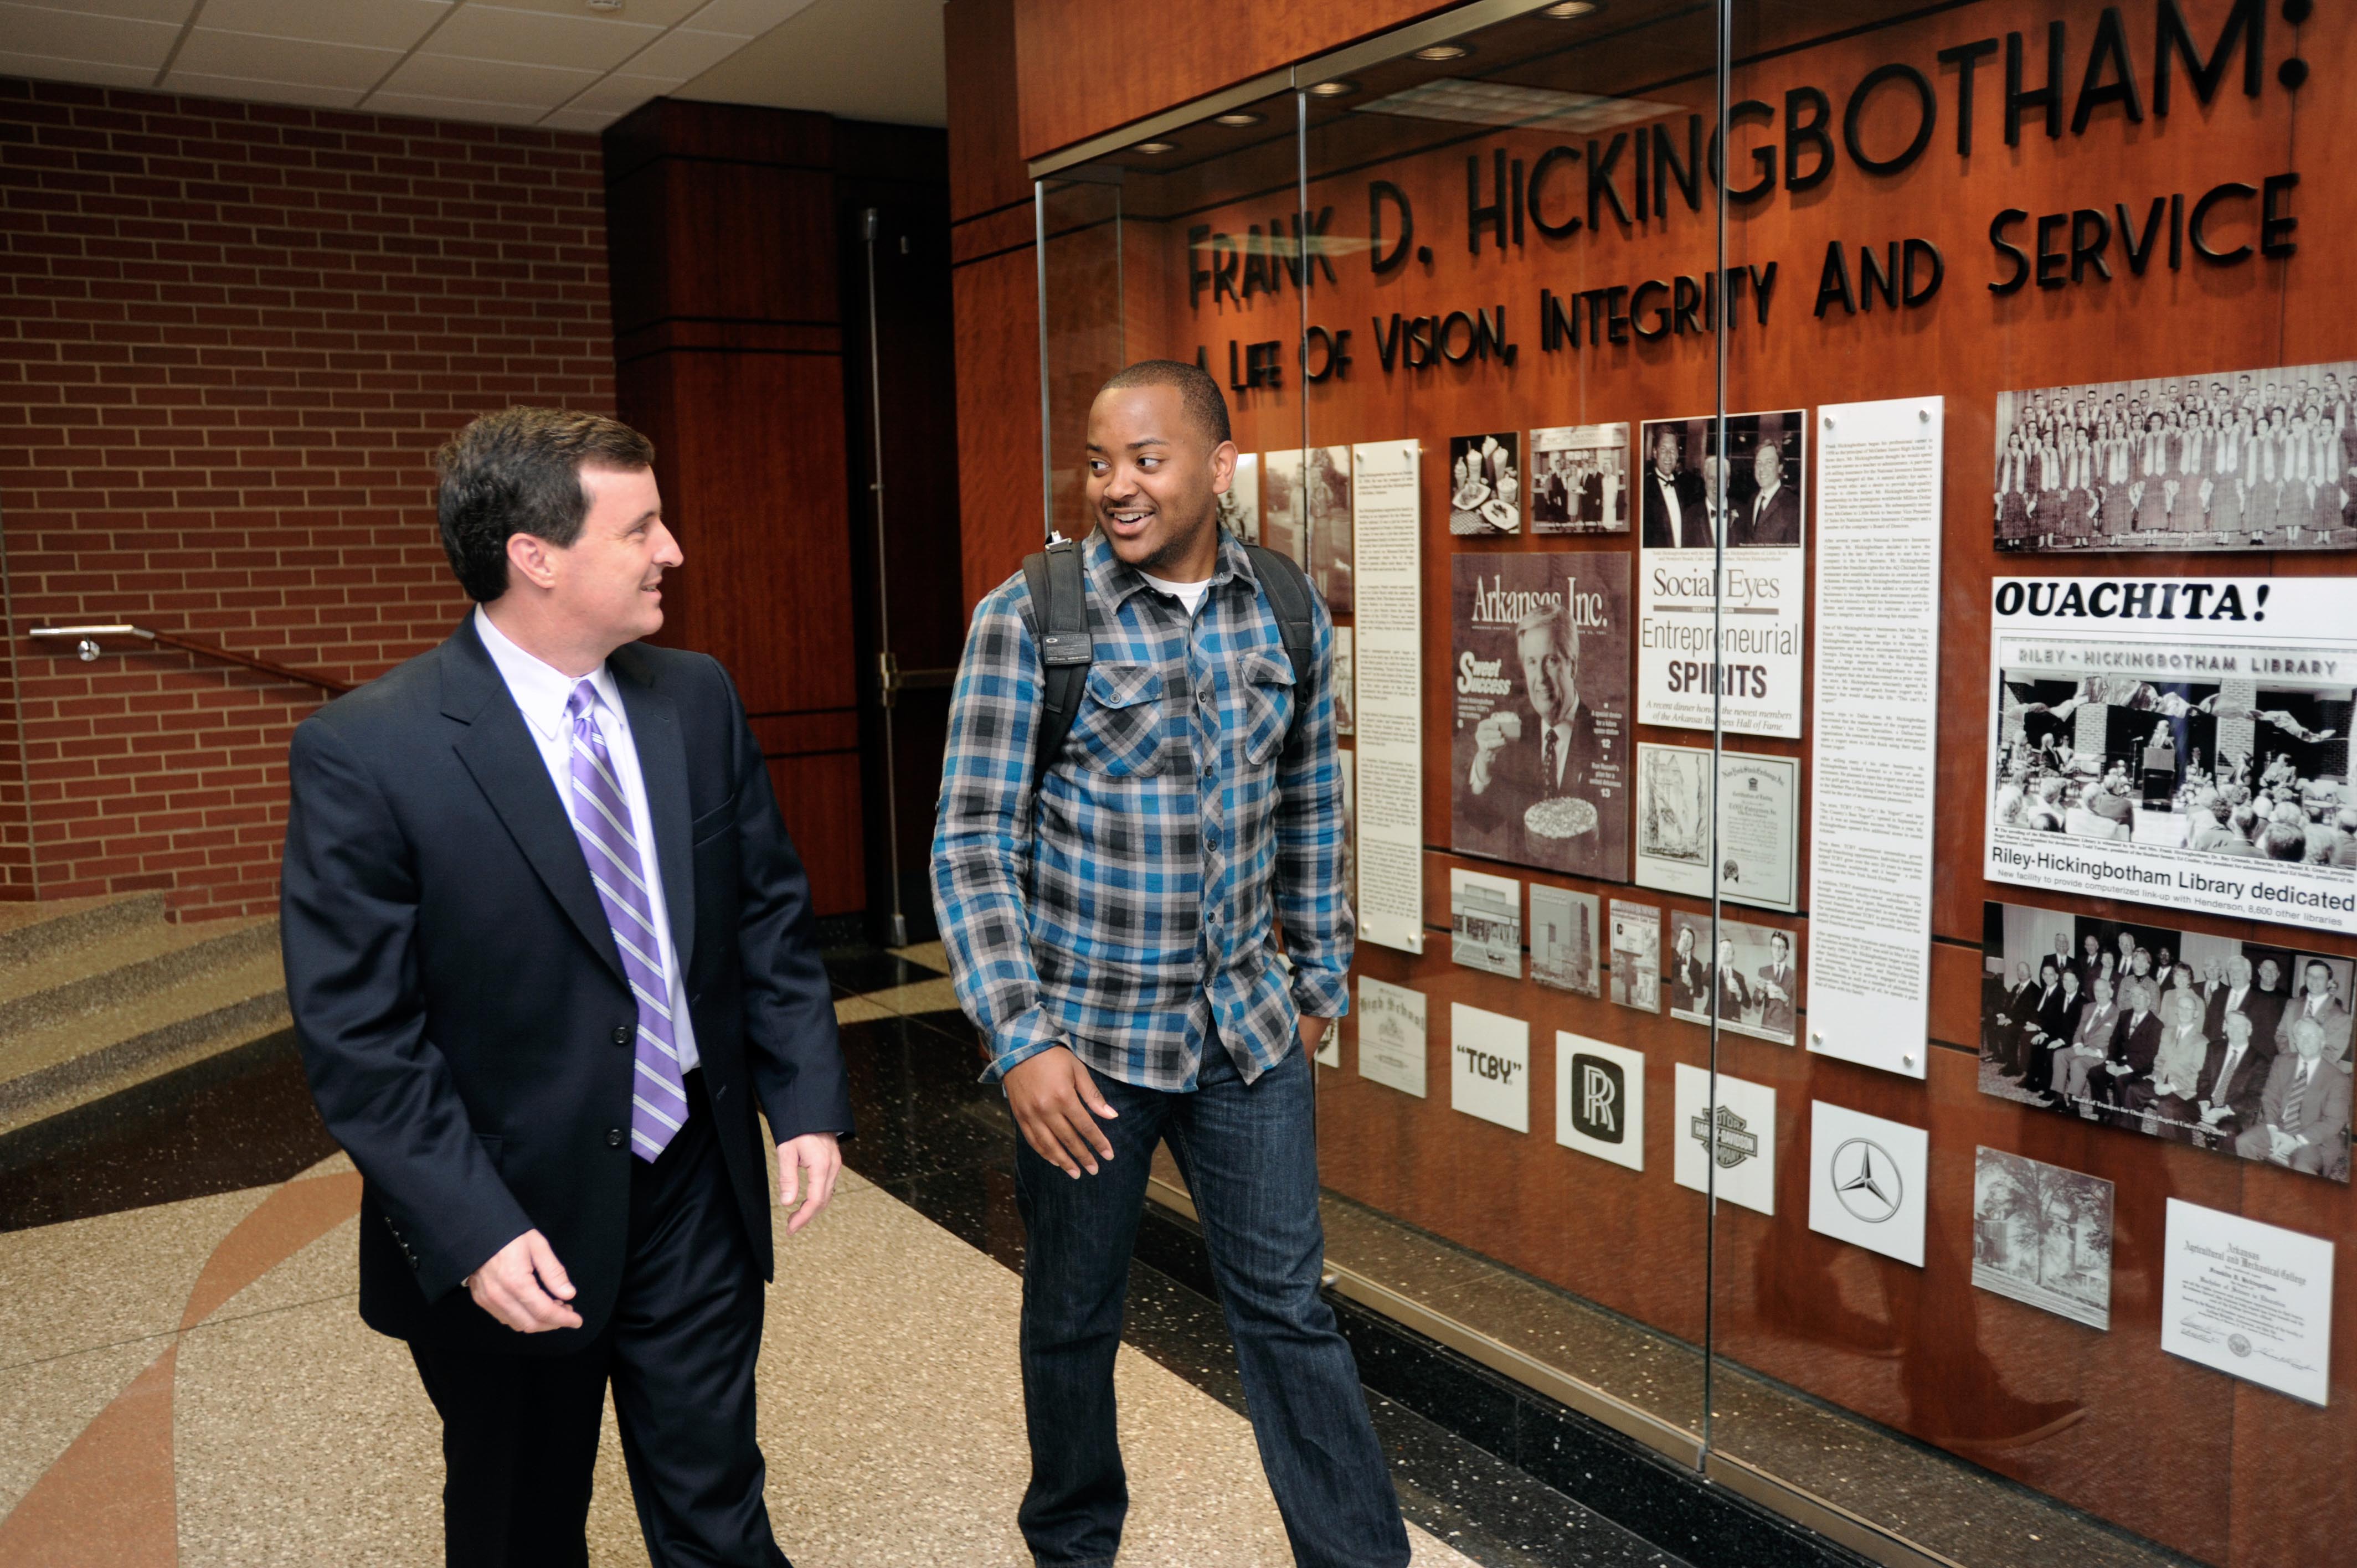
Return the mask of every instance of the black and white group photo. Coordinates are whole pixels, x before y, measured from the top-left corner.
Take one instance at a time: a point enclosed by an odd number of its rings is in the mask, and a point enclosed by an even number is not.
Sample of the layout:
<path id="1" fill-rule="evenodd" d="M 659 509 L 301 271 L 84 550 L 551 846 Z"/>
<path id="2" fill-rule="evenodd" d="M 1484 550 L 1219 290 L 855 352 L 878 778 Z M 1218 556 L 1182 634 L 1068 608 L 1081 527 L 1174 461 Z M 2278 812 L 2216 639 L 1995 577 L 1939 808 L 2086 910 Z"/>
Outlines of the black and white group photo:
<path id="1" fill-rule="evenodd" d="M 1728 548 L 1802 545 L 1805 480 L 1805 410 L 1727 415 L 1723 423 L 1726 451 L 1719 451 L 1721 422 L 1711 417 L 1643 422 L 1640 429 L 1641 544 L 1645 548 L 1709 549 L 1723 540 Z"/>
<path id="2" fill-rule="evenodd" d="M 1801 968 L 1791 933 L 1776 928 L 1721 917 L 1714 938 L 1709 915 L 1673 910 L 1670 918 L 1672 950 L 1663 967 L 1669 987 L 1672 1016 L 1707 1026 L 1715 1017 L 1727 1029 L 1788 1046 L 1796 1044 Z"/>
<path id="3" fill-rule="evenodd" d="M 2043 666 L 2001 670 L 1992 821 L 1998 829 L 2162 845 L 2213 856 L 2357 867 L 2357 807 L 2350 796 L 2351 687 L 2338 686 L 2152 681 L 2135 675 Z"/>
<path id="4" fill-rule="evenodd" d="M 2349 549 L 2357 542 L 2357 360 L 2276 369 L 2091 383 L 1998 393 L 1992 514 L 1999 551 Z"/>
<path id="5" fill-rule="evenodd" d="M 1530 432 L 1529 514 L 1534 533 L 1626 532 L 1629 523 L 1627 469 L 1629 428 L 1626 423 L 1539 428 Z"/>
<path id="6" fill-rule="evenodd" d="M 2269 943 L 1993 901 L 1985 906 L 1980 1085 L 1984 1093 L 2114 1127 L 2348 1181 L 2352 1089 L 2352 961 Z"/>

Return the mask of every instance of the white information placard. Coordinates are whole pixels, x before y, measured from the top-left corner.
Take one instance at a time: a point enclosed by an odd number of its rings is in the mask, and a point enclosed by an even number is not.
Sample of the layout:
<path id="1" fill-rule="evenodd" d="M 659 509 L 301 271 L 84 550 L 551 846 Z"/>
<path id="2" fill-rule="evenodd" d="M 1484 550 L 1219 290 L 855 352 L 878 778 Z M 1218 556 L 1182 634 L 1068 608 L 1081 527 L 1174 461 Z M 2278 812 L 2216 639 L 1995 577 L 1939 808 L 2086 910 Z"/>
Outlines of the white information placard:
<path id="1" fill-rule="evenodd" d="M 1818 422 L 1817 577 L 1810 895 L 1812 968 L 1807 1047 L 1813 1051 L 1919 1079 L 1926 1075 L 1936 754 L 1943 399 L 1932 397 L 1823 406 Z"/>
<path id="2" fill-rule="evenodd" d="M 1634 1170 L 1643 1170 L 1645 1057 L 1641 1053 L 1562 1030 L 1555 1035 L 1555 1139 L 1563 1145 Z"/>
<path id="3" fill-rule="evenodd" d="M 1929 1136 L 1925 1130 L 1821 1101 L 1812 1101 L 1809 1223 L 1812 1230 L 1917 1266 L 1923 1266 Z"/>
<path id="4" fill-rule="evenodd" d="M 1674 1178 L 1677 1184 L 1702 1192 L 1715 1190 L 1717 1197 L 1771 1216 L 1774 1212 L 1774 1174 L 1776 1149 L 1776 1097 L 1774 1088 L 1721 1073 L 1717 1076 L 1716 1116 L 1712 1105 L 1713 1075 L 1707 1069 L 1681 1063 L 1676 1065 L 1674 1102 Z"/>
<path id="5" fill-rule="evenodd" d="M 1361 940 L 1414 953 L 1424 951 L 1422 864 L 1423 849 L 1419 448 L 1414 439 L 1360 444 L 1352 447 L 1355 721 L 1360 789 L 1356 908 Z"/>
<path id="6" fill-rule="evenodd" d="M 1529 1131 L 1529 1026 L 1525 1021 L 1458 1004 L 1451 1004 L 1452 1109 L 1524 1133 Z"/>
<path id="7" fill-rule="evenodd" d="M 1427 998 L 1425 993 L 1361 974 L 1358 978 L 1359 1072 L 1361 1076 L 1420 1099 L 1426 1096 Z"/>
<path id="8" fill-rule="evenodd" d="M 2318 1238 L 2171 1198 L 2168 1200 L 2161 1324 L 2162 1348 L 2169 1352 L 2322 1407 L 2328 1403 L 2334 1245 Z"/>

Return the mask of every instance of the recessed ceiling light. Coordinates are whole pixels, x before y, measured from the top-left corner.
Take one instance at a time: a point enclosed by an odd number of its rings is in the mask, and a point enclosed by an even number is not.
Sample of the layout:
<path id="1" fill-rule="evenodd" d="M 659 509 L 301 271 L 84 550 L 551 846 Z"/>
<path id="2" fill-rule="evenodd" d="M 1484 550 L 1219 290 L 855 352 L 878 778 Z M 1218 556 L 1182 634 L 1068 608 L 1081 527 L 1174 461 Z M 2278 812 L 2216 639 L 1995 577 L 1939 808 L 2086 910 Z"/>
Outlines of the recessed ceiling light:
<path id="1" fill-rule="evenodd" d="M 1451 43 L 1430 46 L 1413 51 L 1413 58 L 1421 60 L 1435 62 L 1452 60 L 1462 58 L 1473 52 L 1469 46 Z"/>
<path id="2" fill-rule="evenodd" d="M 1214 123 L 1228 126 L 1247 126 L 1262 123 L 1266 116 L 1259 113 L 1248 111 L 1234 111 L 1214 116 Z"/>
<path id="3" fill-rule="evenodd" d="M 608 12 L 616 12 L 623 9 L 623 0 L 586 0 L 587 8 L 594 11 Z"/>
<path id="4" fill-rule="evenodd" d="M 1345 79 L 1335 79 L 1312 85 L 1306 90 L 1310 95 L 1329 98 L 1346 95 L 1358 91 L 1358 85 L 1355 81 Z"/>
<path id="5" fill-rule="evenodd" d="M 1168 141 L 1156 140 L 1144 142 L 1135 145 L 1133 150 L 1138 153 L 1152 156 L 1164 154 L 1178 150 L 1178 145 Z"/>
<path id="6" fill-rule="evenodd" d="M 1557 4 L 1550 5 L 1543 8 L 1542 15 L 1554 19 L 1573 19 L 1591 14 L 1598 8 L 1596 0 L 1562 0 Z"/>

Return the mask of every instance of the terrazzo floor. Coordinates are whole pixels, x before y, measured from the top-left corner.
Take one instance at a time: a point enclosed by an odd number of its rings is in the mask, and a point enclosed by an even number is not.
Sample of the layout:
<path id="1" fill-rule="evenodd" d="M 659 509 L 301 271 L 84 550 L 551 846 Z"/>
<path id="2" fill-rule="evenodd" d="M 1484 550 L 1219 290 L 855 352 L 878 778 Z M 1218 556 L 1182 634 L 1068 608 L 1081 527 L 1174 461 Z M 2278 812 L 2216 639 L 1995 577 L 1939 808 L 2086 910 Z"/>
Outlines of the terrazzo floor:
<path id="1" fill-rule="evenodd" d="M 292 1055 L 283 1048 L 167 1079 L 0 1151 L 0 1568 L 177 1568 L 439 1562 L 439 1431 L 403 1346 L 367 1331 L 355 1314 L 358 1176 L 309 1115 Z M 831 1214 L 780 1248 L 759 1377 L 770 1506 L 780 1543 L 800 1565 L 1023 1563 L 1013 1520 L 1026 1468 L 1015 1334 L 1021 1242 L 1003 1171 L 1012 1155 L 1003 1102 L 974 1087 L 936 948 L 831 956 L 862 1128 Z M 1283 1564 L 1291 1558 L 1261 1472 L 1216 1307 L 1139 1264 L 1119 1374 L 1124 1439 L 1135 1491 L 1123 1564 Z M 1379 1396 L 1371 1400 L 1412 1524 L 1416 1564 L 1677 1568 L 1676 1561 Z M 609 1411 L 589 1530 L 592 1563 L 645 1563 Z"/>

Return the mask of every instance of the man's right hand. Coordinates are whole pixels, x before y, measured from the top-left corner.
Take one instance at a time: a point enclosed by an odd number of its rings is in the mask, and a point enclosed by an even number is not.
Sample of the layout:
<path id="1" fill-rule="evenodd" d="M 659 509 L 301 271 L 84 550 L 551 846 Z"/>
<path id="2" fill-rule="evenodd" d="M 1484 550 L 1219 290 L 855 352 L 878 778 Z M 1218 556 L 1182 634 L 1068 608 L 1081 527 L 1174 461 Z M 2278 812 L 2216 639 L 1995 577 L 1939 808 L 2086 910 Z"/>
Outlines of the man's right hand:
<path id="1" fill-rule="evenodd" d="M 541 1232 L 533 1229 L 515 1238 L 468 1277 L 466 1283 L 473 1301 L 484 1311 L 514 1331 L 526 1334 L 582 1326 L 582 1317 L 568 1305 L 576 1291 Z"/>
<path id="2" fill-rule="evenodd" d="M 1501 710 L 1487 716 L 1478 724 L 1474 738 L 1475 754 L 1469 771 L 1469 782 L 1476 794 L 1485 792 L 1491 779 L 1491 767 L 1496 754 L 1509 740 L 1520 740 L 1522 725 L 1519 714 L 1510 710 Z"/>
<path id="3" fill-rule="evenodd" d="M 1007 1070 L 1003 1080 L 1009 1104 L 1022 1134 L 1038 1155 L 1077 1180 L 1083 1169 L 1092 1176 L 1099 1172 L 1098 1160 L 1112 1161 L 1114 1148 L 1092 1118 L 1115 1119 L 1118 1114 L 1100 1094 L 1087 1068 L 1068 1048 L 1059 1046 L 1039 1052 Z"/>

